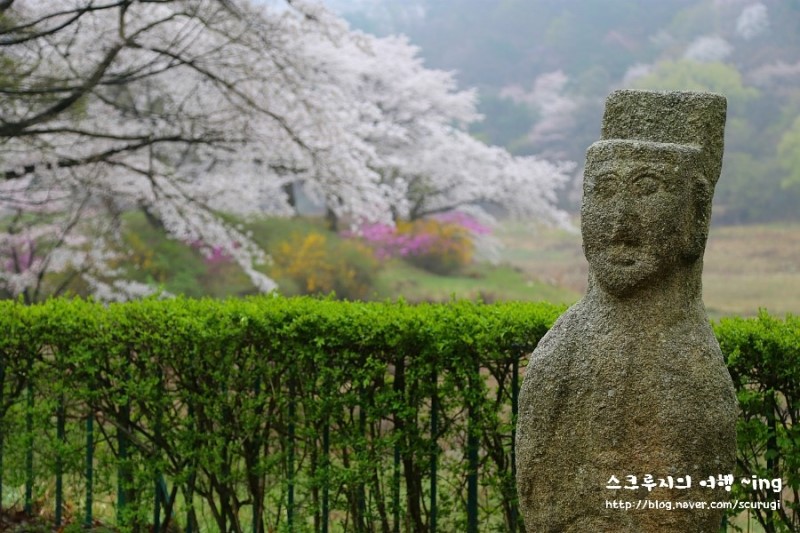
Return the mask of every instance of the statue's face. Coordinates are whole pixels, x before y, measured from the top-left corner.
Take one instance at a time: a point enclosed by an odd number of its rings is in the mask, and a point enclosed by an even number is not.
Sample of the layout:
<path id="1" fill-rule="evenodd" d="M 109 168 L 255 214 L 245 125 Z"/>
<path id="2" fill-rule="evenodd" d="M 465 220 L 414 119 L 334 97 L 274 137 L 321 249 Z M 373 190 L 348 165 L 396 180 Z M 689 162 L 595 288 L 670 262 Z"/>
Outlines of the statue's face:
<path id="1" fill-rule="evenodd" d="M 595 281 L 608 292 L 620 296 L 625 296 L 655 282 L 672 271 L 685 259 L 692 235 L 694 209 L 691 196 L 692 165 L 681 162 L 674 157 L 660 157 L 658 152 L 646 154 L 617 150 L 612 159 L 600 160 L 588 160 L 584 178 L 584 194 L 581 220 L 584 253 L 593 270 Z"/>

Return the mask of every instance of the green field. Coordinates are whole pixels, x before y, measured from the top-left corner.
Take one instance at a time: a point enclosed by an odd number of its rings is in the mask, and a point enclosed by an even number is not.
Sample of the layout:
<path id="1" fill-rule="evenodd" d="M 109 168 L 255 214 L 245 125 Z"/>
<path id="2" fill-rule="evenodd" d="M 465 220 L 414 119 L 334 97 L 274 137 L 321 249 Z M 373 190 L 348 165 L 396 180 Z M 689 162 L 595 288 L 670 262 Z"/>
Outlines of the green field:
<path id="1" fill-rule="evenodd" d="M 754 316 L 761 307 L 777 315 L 800 313 L 800 222 L 786 224 L 712 227 L 706 251 L 703 281 L 705 304 L 712 319 L 729 315 Z M 522 269 L 526 274 L 540 281 L 581 294 L 585 291 L 588 266 L 581 250 L 581 234 L 558 229 L 540 228 L 531 222 L 507 221 L 498 229 L 497 235 L 504 246 L 501 252 L 503 262 Z"/>
<path id="2" fill-rule="evenodd" d="M 396 298 L 400 296 L 411 302 L 428 301 L 446 301 L 452 298 L 480 299 L 486 302 L 505 300 L 543 301 L 568 304 L 577 300 L 579 294 L 571 289 L 544 282 L 520 268 L 505 264 L 495 266 L 485 263 L 476 264 L 466 268 L 463 272 L 449 276 L 442 276 L 430 273 L 399 260 L 395 260 L 385 265 L 378 275 L 373 299 L 379 300 Z"/>

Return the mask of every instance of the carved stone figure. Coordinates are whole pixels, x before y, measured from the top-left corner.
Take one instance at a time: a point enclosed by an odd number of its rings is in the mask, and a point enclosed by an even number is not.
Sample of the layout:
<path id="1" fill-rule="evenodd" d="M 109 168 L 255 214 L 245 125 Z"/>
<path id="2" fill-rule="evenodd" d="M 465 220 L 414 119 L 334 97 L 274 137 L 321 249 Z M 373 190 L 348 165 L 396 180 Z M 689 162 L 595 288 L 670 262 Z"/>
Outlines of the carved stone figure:
<path id="1" fill-rule="evenodd" d="M 584 252 L 590 266 L 587 294 L 558 320 L 531 355 L 522 387 L 517 428 L 517 485 L 527 532 L 718 532 L 723 511 L 709 509 L 709 502 L 727 500 L 729 494 L 722 487 L 700 486 L 710 478 L 733 473 L 737 406 L 734 388 L 701 300 L 702 258 L 707 237 L 713 191 L 721 169 L 726 98 L 709 93 L 616 91 L 607 98 L 601 138 L 587 150 L 581 224 Z M 670 502 L 671 510 L 651 508 L 647 501 Z M 705 502 L 705 509 L 677 509 L 689 502 Z M 656 486 L 646 482 L 649 474 Z"/>

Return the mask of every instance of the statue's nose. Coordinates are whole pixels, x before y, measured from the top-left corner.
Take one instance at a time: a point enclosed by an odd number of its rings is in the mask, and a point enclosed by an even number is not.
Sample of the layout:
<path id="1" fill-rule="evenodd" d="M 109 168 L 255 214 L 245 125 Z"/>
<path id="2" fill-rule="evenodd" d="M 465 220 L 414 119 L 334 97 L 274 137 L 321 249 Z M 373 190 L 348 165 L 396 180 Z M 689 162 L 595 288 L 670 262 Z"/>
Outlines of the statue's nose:
<path id="1" fill-rule="evenodd" d="M 626 194 L 620 194 L 612 210 L 611 227 L 611 235 L 612 241 L 619 242 L 637 242 L 640 230 L 639 225 L 639 216 L 634 199 Z"/>

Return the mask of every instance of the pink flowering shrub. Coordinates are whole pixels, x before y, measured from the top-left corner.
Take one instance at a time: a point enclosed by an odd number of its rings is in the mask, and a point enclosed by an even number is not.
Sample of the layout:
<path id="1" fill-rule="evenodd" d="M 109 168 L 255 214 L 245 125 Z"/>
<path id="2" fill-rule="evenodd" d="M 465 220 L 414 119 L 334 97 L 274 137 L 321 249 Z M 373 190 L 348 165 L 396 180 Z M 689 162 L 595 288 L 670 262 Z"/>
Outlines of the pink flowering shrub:
<path id="1" fill-rule="evenodd" d="M 439 215 L 435 215 L 433 218 L 443 223 L 459 225 L 473 235 L 489 235 L 491 232 L 491 228 L 481 223 L 474 217 L 462 212 L 456 211 L 451 211 Z"/>
<path id="2" fill-rule="evenodd" d="M 365 224 L 356 232 L 349 232 L 344 236 L 359 238 L 373 249 L 376 257 L 381 260 L 396 258 L 402 258 L 419 267 L 438 274 L 449 274 L 470 263 L 474 252 L 473 238 L 477 235 L 488 234 L 491 230 L 466 213 L 450 212 L 429 218 L 412 221 L 400 221 L 393 227 L 382 224 Z"/>
<path id="3" fill-rule="evenodd" d="M 373 249 L 376 258 L 383 260 L 399 257 L 403 258 L 427 252 L 435 243 L 435 236 L 427 234 L 405 231 L 402 226 L 412 224 L 400 222 L 397 227 L 381 224 L 367 224 L 361 227 L 357 233 L 346 232 L 344 236 L 360 238 Z"/>

